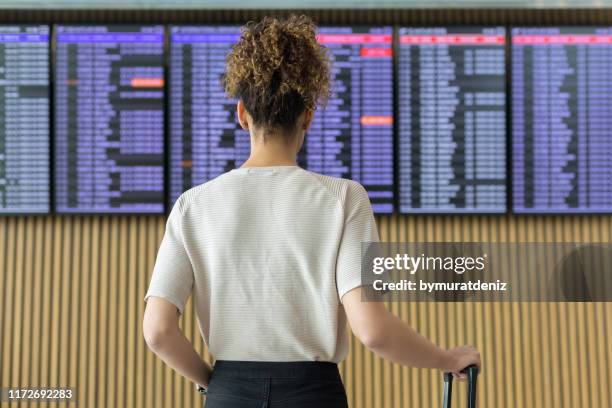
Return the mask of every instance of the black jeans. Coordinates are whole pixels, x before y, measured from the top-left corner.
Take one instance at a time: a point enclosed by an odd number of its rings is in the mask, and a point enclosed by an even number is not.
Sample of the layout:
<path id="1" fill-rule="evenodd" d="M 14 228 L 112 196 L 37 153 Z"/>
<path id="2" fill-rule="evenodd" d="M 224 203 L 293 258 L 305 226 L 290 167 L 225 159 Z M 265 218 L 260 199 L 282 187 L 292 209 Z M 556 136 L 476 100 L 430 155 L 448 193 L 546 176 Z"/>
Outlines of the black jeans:
<path id="1" fill-rule="evenodd" d="M 217 361 L 214 366 L 212 376 L 210 380 L 205 404 L 205 408 L 275 408 L 279 407 L 302 408 L 348 408 L 347 398 L 338 369 L 337 364 L 328 362 L 254 362 L 232 361 Z"/>

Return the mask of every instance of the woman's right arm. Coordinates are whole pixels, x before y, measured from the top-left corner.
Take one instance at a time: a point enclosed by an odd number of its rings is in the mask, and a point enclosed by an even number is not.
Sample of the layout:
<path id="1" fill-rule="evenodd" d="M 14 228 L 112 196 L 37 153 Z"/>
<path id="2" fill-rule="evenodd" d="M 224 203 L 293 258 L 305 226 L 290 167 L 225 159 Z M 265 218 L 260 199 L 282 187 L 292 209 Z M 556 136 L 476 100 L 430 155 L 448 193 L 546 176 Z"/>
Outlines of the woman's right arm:
<path id="1" fill-rule="evenodd" d="M 348 321 L 354 334 L 366 347 L 387 360 L 406 366 L 439 369 L 445 372 L 452 372 L 456 377 L 464 378 L 460 371 L 470 365 L 475 364 L 480 368 L 480 354 L 475 348 L 467 346 L 459 347 L 447 351 L 437 346 L 414 330 L 406 323 L 388 311 L 383 302 L 362 302 L 362 288 L 358 287 L 346 293 L 341 300 L 347 316 Z"/>

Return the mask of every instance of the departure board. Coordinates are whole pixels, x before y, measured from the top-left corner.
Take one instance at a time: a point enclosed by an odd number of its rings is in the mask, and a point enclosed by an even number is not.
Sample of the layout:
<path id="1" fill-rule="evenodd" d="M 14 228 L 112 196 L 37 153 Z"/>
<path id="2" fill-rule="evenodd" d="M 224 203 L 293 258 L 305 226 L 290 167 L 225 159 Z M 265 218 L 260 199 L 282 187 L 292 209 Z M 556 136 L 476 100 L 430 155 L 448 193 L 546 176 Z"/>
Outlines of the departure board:
<path id="1" fill-rule="evenodd" d="M 357 180 L 367 189 L 375 212 L 393 212 L 393 94 L 392 33 L 391 27 L 320 27 L 318 37 L 319 41 L 330 49 L 333 66 L 333 95 L 325 109 L 318 109 L 297 162 L 303 167 L 320 173 Z M 181 193 L 193 186 L 207 181 L 226 171 L 239 166 L 249 155 L 250 145 L 248 134 L 240 128 L 235 112 L 236 101 L 225 97 L 221 81 L 225 68 L 225 57 L 239 37 L 239 26 L 171 26 L 170 34 L 170 202 L 174 202 Z"/>
<path id="2" fill-rule="evenodd" d="M 240 26 L 170 26 L 169 112 L 170 144 L 169 201 L 172 205 L 181 193 L 194 186 L 205 182 L 223 173 L 240 166 L 248 157 L 250 152 L 249 134 L 240 127 L 236 113 L 236 101 L 226 97 L 222 83 L 222 77 L 225 71 L 225 59 L 231 48 L 240 38 Z"/>
<path id="3" fill-rule="evenodd" d="M 513 211 L 519 213 L 612 213 L 612 28 L 580 27 L 549 27 L 545 28 L 512 28 L 512 99 Z"/>
<path id="4" fill-rule="evenodd" d="M 431 27 L 427 28 L 399 28 L 398 78 L 399 170 L 399 205 L 401 213 L 502 213 L 507 211 L 506 138 L 505 28 L 501 27 Z"/>
<path id="5" fill-rule="evenodd" d="M 0 213 L 8 214 L 29 213 L 47 213 L 49 209 L 50 164 L 49 159 L 50 134 L 49 113 L 49 27 L 37 25 L 12 26 L 2 25 L 0 29 Z"/>
<path id="6" fill-rule="evenodd" d="M 62 213 L 164 213 L 164 26 L 127 26 L 123 25 L 93 26 L 56 26 L 55 101 L 55 184 L 56 211 Z"/>
<path id="7" fill-rule="evenodd" d="M 333 93 L 326 109 L 317 111 L 309 132 L 306 137 L 301 159 L 309 170 L 338 177 L 350 178 L 361 183 L 367 190 L 375 213 L 390 213 L 394 211 L 393 148 L 393 82 L 392 27 L 320 27 L 318 38 L 319 42 L 329 48 L 332 61 Z"/>

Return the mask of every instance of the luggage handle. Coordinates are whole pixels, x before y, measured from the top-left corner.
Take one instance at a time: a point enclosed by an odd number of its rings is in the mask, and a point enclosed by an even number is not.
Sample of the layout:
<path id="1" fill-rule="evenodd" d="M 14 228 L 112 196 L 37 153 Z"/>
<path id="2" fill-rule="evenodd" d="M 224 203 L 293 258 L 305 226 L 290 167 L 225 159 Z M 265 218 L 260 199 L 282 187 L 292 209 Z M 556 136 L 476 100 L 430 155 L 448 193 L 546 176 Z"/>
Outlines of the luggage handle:
<path id="1" fill-rule="evenodd" d="M 476 392 L 477 378 L 479 371 L 477 365 L 470 365 L 460 372 L 467 373 L 468 379 L 468 408 L 476 408 Z M 444 387 L 443 408 L 451 408 L 452 400 L 452 387 L 453 377 L 452 373 L 444 373 Z"/>

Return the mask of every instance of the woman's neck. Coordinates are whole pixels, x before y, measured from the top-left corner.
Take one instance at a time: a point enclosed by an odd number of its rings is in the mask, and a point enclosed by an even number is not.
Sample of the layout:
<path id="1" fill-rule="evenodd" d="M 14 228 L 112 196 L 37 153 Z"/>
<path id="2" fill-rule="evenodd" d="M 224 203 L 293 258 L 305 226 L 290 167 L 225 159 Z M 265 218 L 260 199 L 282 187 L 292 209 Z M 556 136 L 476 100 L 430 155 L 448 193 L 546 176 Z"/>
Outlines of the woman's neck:
<path id="1" fill-rule="evenodd" d="M 264 142 L 261 138 L 255 137 L 251 137 L 251 153 L 248 159 L 243 163 L 241 167 L 258 167 L 281 166 L 293 166 L 297 165 L 296 158 L 298 148 L 294 142 L 287 143 L 287 139 L 281 137 L 277 138 L 269 138 Z"/>
<path id="2" fill-rule="evenodd" d="M 262 167 L 285 166 L 296 166 L 297 164 L 296 160 L 281 160 L 277 159 L 273 160 L 265 160 L 258 158 L 253 158 L 252 156 L 240 166 L 244 168 L 247 167 Z"/>

